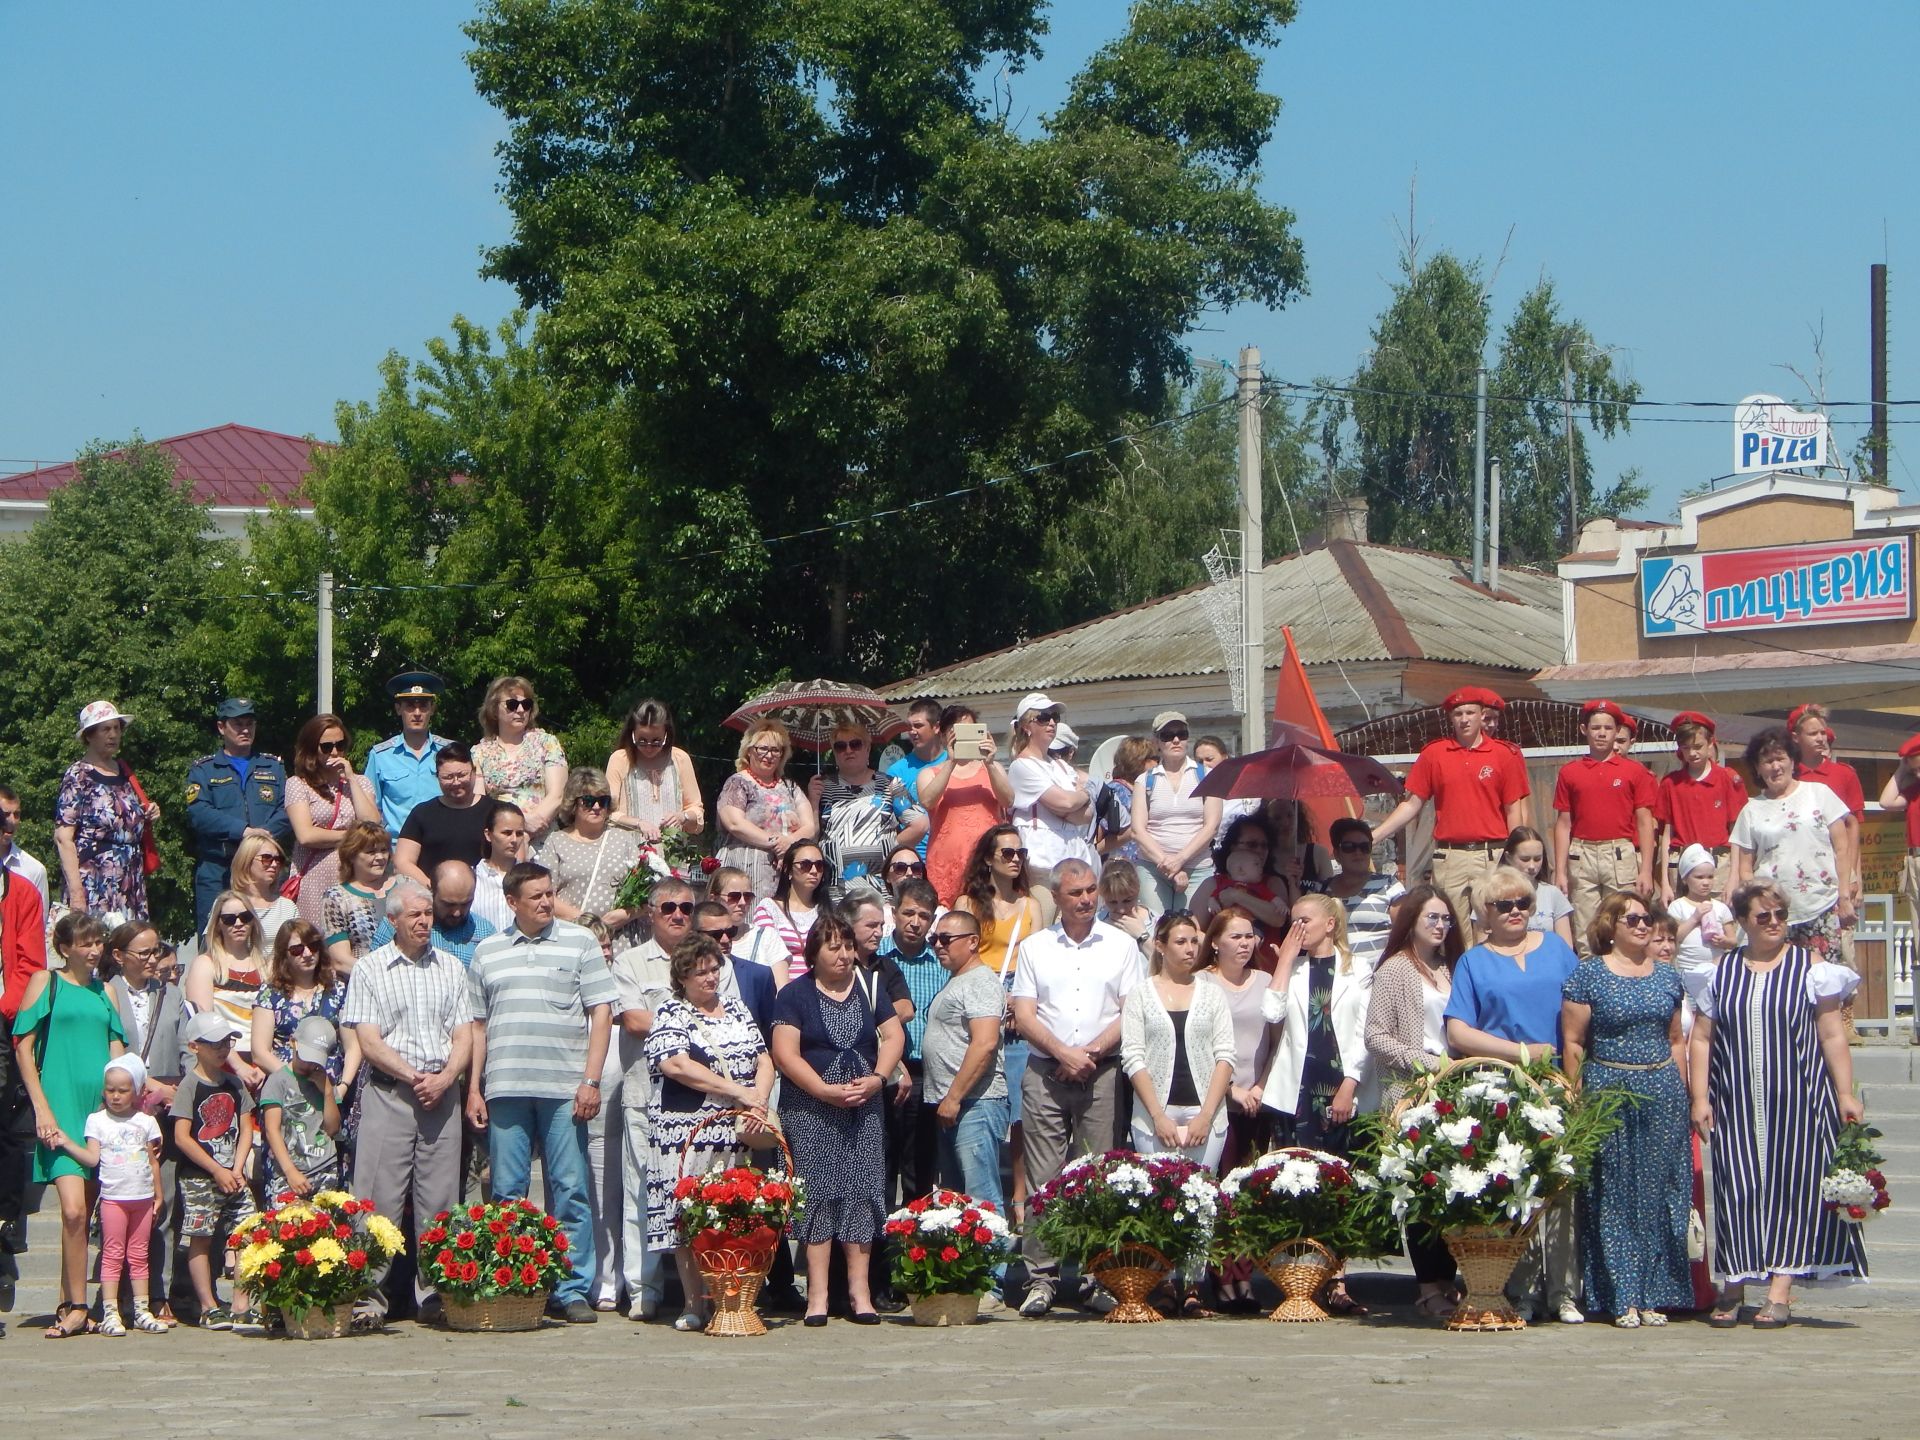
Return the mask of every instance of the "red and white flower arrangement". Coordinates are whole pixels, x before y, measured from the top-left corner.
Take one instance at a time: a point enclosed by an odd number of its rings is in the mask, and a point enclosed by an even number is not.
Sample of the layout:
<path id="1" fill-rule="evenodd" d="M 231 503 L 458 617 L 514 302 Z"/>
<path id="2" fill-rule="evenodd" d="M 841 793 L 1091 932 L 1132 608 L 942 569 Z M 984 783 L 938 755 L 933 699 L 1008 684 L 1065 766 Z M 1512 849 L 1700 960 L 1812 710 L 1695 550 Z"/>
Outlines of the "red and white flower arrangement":
<path id="1" fill-rule="evenodd" d="M 949 1189 L 938 1189 L 893 1213 L 885 1223 L 884 1233 L 897 1243 L 892 1268 L 895 1287 L 909 1295 L 981 1295 L 994 1287 L 994 1268 L 1004 1261 L 1012 1245 L 1009 1226 L 994 1204 Z"/>
<path id="2" fill-rule="evenodd" d="M 745 1166 L 681 1177 L 672 1193 L 679 1208 L 675 1223 L 679 1234 L 697 1255 L 713 1249 L 736 1248 L 772 1253 L 782 1231 L 804 1203 L 804 1184 L 798 1176 L 773 1175 Z"/>
<path id="3" fill-rule="evenodd" d="M 1821 1183 L 1821 1196 L 1824 1209 L 1834 1213 L 1844 1223 L 1857 1225 L 1877 1216 L 1892 1204 L 1884 1173 L 1879 1168 L 1884 1159 L 1871 1142 L 1883 1134 L 1877 1129 L 1858 1122 L 1848 1122 L 1838 1132 L 1834 1157 Z"/>

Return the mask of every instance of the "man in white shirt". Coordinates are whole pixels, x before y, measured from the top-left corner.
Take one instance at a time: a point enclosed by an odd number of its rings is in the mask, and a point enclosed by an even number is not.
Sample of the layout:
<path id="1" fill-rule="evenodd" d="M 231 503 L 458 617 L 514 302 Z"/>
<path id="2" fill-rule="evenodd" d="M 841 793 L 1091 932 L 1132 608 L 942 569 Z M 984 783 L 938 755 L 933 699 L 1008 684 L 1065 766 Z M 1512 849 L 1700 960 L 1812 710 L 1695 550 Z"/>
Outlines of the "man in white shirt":
<path id="1" fill-rule="evenodd" d="M 43 912 L 49 903 L 48 877 L 45 865 L 18 845 L 14 838 L 21 820 L 22 806 L 19 797 L 11 789 L 0 787 L 0 865 L 31 883 L 40 894 Z"/>
<path id="2" fill-rule="evenodd" d="M 1095 919 L 1099 905 L 1097 877 L 1090 864 L 1070 859 L 1054 868 L 1053 885 L 1058 908 L 1057 923 L 1022 942 L 1017 953 L 1010 1003 L 1017 1030 L 1034 1051 L 1021 1086 L 1027 1181 L 1034 1190 L 1054 1180 L 1071 1159 L 1124 1145 L 1128 1126 L 1125 1082 L 1118 1059 L 1123 1001 L 1145 975 L 1138 946 L 1131 936 Z M 1052 1305 L 1058 1281 L 1058 1263 L 1029 1233 L 1022 1242 L 1031 1282 L 1019 1312 L 1028 1319 L 1043 1316 Z"/>

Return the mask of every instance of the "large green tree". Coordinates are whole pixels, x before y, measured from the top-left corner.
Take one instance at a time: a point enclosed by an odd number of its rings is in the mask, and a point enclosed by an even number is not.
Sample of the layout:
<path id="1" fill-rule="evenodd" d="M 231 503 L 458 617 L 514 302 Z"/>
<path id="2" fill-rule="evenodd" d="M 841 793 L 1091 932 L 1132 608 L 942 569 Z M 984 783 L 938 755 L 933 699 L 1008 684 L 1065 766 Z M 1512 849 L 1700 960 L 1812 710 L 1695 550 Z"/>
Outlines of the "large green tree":
<path id="1" fill-rule="evenodd" d="M 647 542 L 662 561 L 720 545 L 767 552 L 767 569 L 738 583 L 727 613 L 794 669 L 831 668 L 879 677 L 1003 643 L 1019 628 L 1071 618 L 1049 608 L 1073 596 L 1039 581 L 1049 522 L 1105 482 L 1109 438 L 1164 413 L 1189 369 L 1179 341 L 1206 313 L 1245 302 L 1281 305 L 1301 289 L 1305 271 L 1289 213 L 1257 198 L 1258 160 L 1280 106 L 1259 84 L 1259 55 L 1293 16 L 1293 0 L 1140 0 L 1121 35 L 1086 63 L 1059 109 L 1025 132 L 994 104 L 991 75 L 1018 72 L 1045 34 L 1037 0 L 828 0 L 802 7 L 771 0 L 493 0 L 469 27 L 477 85 L 510 121 L 501 156 L 514 233 L 487 265 L 541 312 L 539 334 L 560 377 L 626 411 L 630 468 L 644 476 L 658 526 Z M 958 490 L 965 499 L 904 510 Z"/>
<path id="2" fill-rule="evenodd" d="M 0 674 L 0 779 L 22 796 L 21 842 L 48 864 L 56 900 L 60 892 L 59 867 L 52 839 L 52 809 L 63 773 L 80 755 L 74 720 L 83 703 L 108 698 L 133 718 L 121 753 L 163 815 L 158 835 L 165 868 L 149 880 L 149 903 L 168 934 L 183 936 L 191 927 L 191 876 L 185 819 L 184 775 L 192 759 L 212 748 L 211 714 L 228 674 L 218 587 L 236 565 L 236 547 L 208 534 L 208 515 L 174 479 L 172 457 L 137 440 L 122 446 L 95 443 L 78 457 L 78 477 L 49 496 L 47 512 L 24 538 L 0 547 Z"/>

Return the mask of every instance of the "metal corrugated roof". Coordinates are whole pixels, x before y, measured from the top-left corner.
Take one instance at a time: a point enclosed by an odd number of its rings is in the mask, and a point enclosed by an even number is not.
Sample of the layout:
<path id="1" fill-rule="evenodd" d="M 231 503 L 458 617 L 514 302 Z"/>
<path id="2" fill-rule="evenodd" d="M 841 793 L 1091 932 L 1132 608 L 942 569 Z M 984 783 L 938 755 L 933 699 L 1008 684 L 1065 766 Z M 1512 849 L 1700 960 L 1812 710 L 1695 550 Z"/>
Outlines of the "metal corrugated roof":
<path id="1" fill-rule="evenodd" d="M 312 453 L 317 443 L 302 437 L 236 424 L 229 424 L 151 442 L 152 447 L 168 451 L 176 458 L 176 477 L 190 481 L 195 502 L 224 507 L 259 507 L 274 503 L 310 509 L 300 489 L 313 464 Z M 69 462 L 10 475 L 0 486 L 0 500 L 43 500 L 78 476 L 77 464 Z"/>
<path id="2" fill-rule="evenodd" d="M 1499 596 L 1471 584 L 1467 567 L 1452 556 L 1342 541 L 1268 564 L 1264 591 L 1269 663 L 1282 652 L 1281 626 L 1290 626 L 1303 664 L 1436 659 L 1531 672 L 1562 661 L 1561 584 L 1556 577 L 1525 569 L 1503 569 Z M 1103 680 L 1160 678 L 1216 673 L 1224 668 L 1224 656 L 1207 617 L 1206 587 L 1196 587 L 886 687 L 881 693 L 897 699 L 920 693 L 935 676 L 944 692 L 989 694 Z"/>

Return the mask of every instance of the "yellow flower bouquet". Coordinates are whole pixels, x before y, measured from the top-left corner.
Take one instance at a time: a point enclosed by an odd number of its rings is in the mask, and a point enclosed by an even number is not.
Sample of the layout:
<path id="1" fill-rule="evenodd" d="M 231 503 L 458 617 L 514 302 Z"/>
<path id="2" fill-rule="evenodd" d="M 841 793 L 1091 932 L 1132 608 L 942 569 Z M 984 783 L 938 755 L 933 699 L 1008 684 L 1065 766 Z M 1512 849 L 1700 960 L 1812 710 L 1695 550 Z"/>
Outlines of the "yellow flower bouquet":
<path id="1" fill-rule="evenodd" d="M 295 1320 L 314 1308 L 328 1310 L 351 1303 L 369 1292 L 381 1266 L 405 1248 L 404 1235 L 392 1221 L 374 1212 L 374 1202 L 339 1191 L 320 1191 L 304 1200 L 283 1194 L 280 1205 L 246 1217 L 235 1229 L 227 1244 L 236 1254 L 237 1287 L 247 1292 L 257 1306 L 274 1307 Z"/>

